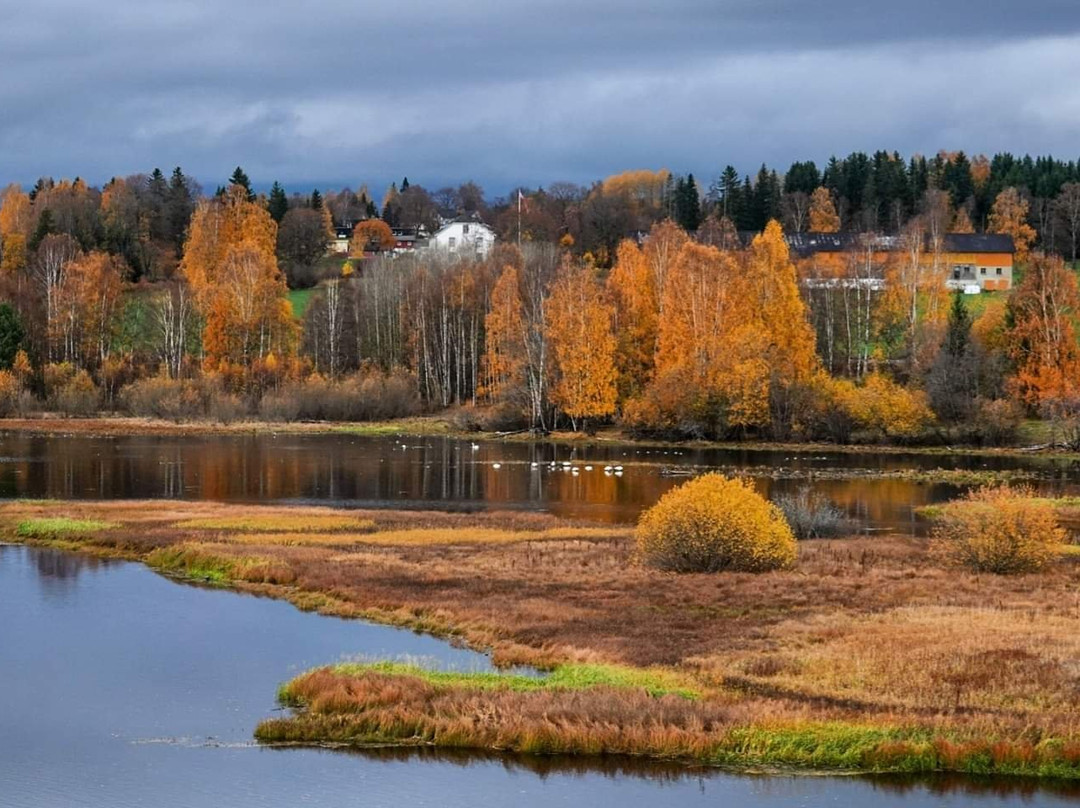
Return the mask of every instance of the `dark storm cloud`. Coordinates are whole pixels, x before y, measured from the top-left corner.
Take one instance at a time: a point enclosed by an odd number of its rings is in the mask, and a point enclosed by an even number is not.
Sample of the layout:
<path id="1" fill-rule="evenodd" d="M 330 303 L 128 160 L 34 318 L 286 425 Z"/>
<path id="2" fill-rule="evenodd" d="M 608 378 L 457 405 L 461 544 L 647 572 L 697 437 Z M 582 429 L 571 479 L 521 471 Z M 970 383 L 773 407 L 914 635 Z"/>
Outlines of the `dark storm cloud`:
<path id="1" fill-rule="evenodd" d="M 0 1 L 0 181 L 78 174 L 99 182 L 113 174 L 178 164 L 213 184 L 239 162 L 260 180 L 355 182 L 409 175 L 429 185 L 475 177 L 493 190 L 557 179 L 585 180 L 631 166 L 660 166 L 712 175 L 727 161 L 749 170 L 764 160 L 777 164 L 858 148 L 998 150 L 1080 152 L 1080 4 L 1073 0 L 871 3 L 864 0 L 675 0 L 666 3 L 631 0 L 417 2 L 378 3 L 337 0 L 288 5 L 247 0 L 123 0 L 95 3 L 79 0 Z"/>

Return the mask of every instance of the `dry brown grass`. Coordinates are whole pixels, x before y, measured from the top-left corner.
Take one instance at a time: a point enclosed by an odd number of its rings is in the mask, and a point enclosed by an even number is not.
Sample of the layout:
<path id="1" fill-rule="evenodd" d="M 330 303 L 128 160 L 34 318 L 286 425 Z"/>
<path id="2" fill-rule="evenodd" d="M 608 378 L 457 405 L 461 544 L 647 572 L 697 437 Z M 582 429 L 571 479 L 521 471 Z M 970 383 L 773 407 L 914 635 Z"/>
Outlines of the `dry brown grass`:
<path id="1" fill-rule="evenodd" d="M 1080 556 L 1058 556 L 1037 574 L 997 576 L 943 568 L 931 554 L 928 540 L 905 536 L 878 536 L 802 542 L 795 568 L 762 574 L 668 574 L 633 564 L 633 541 L 624 528 L 570 523 L 537 513 L 454 514 L 400 511 L 359 511 L 178 502 L 12 502 L 0 506 L 0 522 L 12 537 L 20 519 L 57 517 L 104 521 L 119 527 L 77 541 L 86 550 L 156 561 L 160 567 L 288 599 L 300 607 L 454 635 L 474 645 L 493 649 L 497 660 L 508 663 L 598 662 L 675 668 L 712 691 L 728 693 L 759 722 L 854 721 L 969 733 L 973 737 L 1006 737 L 1037 745 L 1045 737 L 1080 739 Z M 176 527 L 191 520 L 233 520 L 270 525 L 274 519 L 370 519 L 372 530 L 261 533 Z"/>

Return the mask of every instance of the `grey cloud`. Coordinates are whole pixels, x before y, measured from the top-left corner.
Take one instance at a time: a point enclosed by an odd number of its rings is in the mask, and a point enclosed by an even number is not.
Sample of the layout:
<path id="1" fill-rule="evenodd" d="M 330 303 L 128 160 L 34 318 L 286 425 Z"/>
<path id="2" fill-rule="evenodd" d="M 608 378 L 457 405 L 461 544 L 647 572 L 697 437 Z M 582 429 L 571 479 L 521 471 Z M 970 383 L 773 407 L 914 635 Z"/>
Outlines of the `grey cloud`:
<path id="1" fill-rule="evenodd" d="M 278 7 L 262 2 L 41 0 L 0 8 L 0 180 L 32 181 L 38 174 L 82 175 L 99 182 L 111 175 L 180 164 L 211 186 L 241 162 L 253 177 L 303 183 L 384 182 L 403 173 L 430 186 L 473 177 L 498 192 L 518 182 L 583 181 L 631 166 L 667 166 L 710 176 L 728 161 L 748 171 L 764 160 L 776 165 L 853 149 L 1080 151 L 1080 93 L 1069 79 L 1080 66 L 1080 4 L 1070 0 L 956 2 L 919 0 L 885 6 L 854 0 L 671 0 L 585 0 L 362 3 L 332 0 Z"/>

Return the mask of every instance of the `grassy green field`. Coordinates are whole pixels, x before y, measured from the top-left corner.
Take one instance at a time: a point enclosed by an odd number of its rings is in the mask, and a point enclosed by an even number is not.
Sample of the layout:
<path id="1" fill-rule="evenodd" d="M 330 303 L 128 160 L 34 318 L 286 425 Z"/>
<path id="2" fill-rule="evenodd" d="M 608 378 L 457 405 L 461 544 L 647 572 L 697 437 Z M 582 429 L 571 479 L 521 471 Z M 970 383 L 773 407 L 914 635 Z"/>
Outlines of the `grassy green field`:
<path id="1" fill-rule="evenodd" d="M 289 291 L 288 295 L 293 311 L 294 317 L 299 320 L 302 320 L 315 290 L 312 287 L 307 289 L 294 289 Z"/>

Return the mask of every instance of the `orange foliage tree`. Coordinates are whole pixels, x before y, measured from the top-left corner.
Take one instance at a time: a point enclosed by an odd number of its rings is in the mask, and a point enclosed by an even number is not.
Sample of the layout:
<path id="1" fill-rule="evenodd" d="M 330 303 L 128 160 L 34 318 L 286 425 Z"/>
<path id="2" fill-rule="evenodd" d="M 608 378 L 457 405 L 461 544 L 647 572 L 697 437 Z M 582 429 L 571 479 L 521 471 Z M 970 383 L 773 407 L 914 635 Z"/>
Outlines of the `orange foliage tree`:
<path id="1" fill-rule="evenodd" d="M 661 296 L 669 270 L 679 252 L 689 238 L 679 226 L 669 220 L 653 226 L 642 250 L 632 241 L 624 241 L 618 248 L 615 265 L 608 279 L 607 285 L 615 308 L 615 331 L 618 343 L 616 358 L 619 394 L 625 399 L 639 394 L 651 378 L 657 346 L 658 324 L 662 301 Z"/>
<path id="2" fill-rule="evenodd" d="M 366 252 L 376 252 L 392 248 L 396 242 L 391 229 L 382 219 L 371 218 L 358 223 L 354 228 L 349 247 L 351 255 L 362 255 Z"/>
<path id="3" fill-rule="evenodd" d="M 1010 338 L 1011 354 L 1017 369 L 1013 384 L 1014 393 L 1026 404 L 1034 406 L 1074 397 L 1080 392 L 1080 352 L 1078 348 L 1075 322 L 1080 296 L 1075 275 L 1067 269 L 1060 258 L 1037 253 L 1032 258 L 1022 280 L 1009 301 L 1012 324 Z"/>
<path id="4" fill-rule="evenodd" d="M 492 289 L 490 308 L 485 318 L 485 329 L 486 335 L 484 364 L 486 381 L 480 393 L 492 401 L 508 397 L 524 388 L 526 359 L 523 343 L 523 308 L 519 290 L 518 269 L 512 265 L 506 265 Z"/>
<path id="5" fill-rule="evenodd" d="M 810 202 L 810 230 L 813 232 L 834 233 L 839 231 L 841 223 L 840 218 L 836 210 L 829 190 L 824 187 L 818 187 L 812 194 Z"/>
<path id="6" fill-rule="evenodd" d="M 616 371 L 615 362 L 616 342 L 612 329 L 614 310 L 593 268 L 566 257 L 553 283 L 546 307 L 548 340 L 554 363 L 555 381 L 550 398 L 571 420 L 576 430 L 579 421 L 609 416 L 614 413 L 616 405 Z"/>
<path id="7" fill-rule="evenodd" d="M 989 232 L 1012 236 L 1015 246 L 1017 263 L 1025 263 L 1029 257 L 1030 248 L 1036 237 L 1036 231 L 1027 221 L 1030 205 L 1015 187 L 1009 187 L 1000 192 L 996 198 L 989 217 Z"/>
<path id="8" fill-rule="evenodd" d="M 709 433 L 775 428 L 783 431 L 795 424 L 793 391 L 811 380 L 818 367 L 814 336 L 798 291 L 796 275 L 780 225 L 773 220 L 744 253 L 728 252 L 690 242 L 680 248 L 666 275 L 660 299 L 655 374 L 643 397 L 627 404 L 628 421 L 641 428 Z"/>
<path id="9" fill-rule="evenodd" d="M 222 198 L 200 202 L 192 219 L 181 268 L 204 322 L 203 348 L 211 365 L 226 362 L 249 366 L 255 360 L 274 352 L 280 356 L 292 351 L 295 327 L 284 278 L 278 267 L 275 254 L 276 225 L 267 210 L 257 203 L 248 201 L 245 190 L 234 185 Z"/>
<path id="10" fill-rule="evenodd" d="M 7 187 L 0 196 L 0 271 L 4 274 L 13 274 L 27 266 L 27 244 L 30 232 L 32 210 L 29 198 L 18 185 L 14 184 Z"/>

